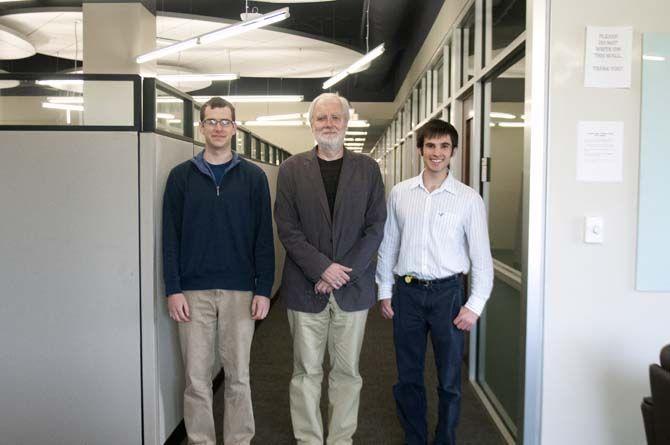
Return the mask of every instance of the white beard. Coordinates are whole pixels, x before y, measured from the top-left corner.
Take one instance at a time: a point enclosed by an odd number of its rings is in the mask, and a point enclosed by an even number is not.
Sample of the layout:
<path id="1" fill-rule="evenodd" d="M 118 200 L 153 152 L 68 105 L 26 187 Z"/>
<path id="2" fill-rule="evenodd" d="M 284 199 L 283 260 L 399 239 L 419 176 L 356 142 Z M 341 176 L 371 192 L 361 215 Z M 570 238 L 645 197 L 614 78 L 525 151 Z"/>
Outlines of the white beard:
<path id="1" fill-rule="evenodd" d="M 319 148 L 329 151 L 336 151 L 343 147 L 344 140 L 345 136 L 344 130 L 342 133 L 332 137 L 326 137 L 315 135 L 315 138 Z"/>

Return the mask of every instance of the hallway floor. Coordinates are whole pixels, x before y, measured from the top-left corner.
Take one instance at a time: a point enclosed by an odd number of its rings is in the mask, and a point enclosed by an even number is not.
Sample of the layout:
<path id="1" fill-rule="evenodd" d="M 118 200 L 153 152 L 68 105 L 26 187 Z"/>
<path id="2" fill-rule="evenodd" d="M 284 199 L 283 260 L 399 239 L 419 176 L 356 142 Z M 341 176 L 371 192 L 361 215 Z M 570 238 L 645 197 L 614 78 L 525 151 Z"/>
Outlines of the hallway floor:
<path id="1" fill-rule="evenodd" d="M 291 338 L 285 311 L 279 303 L 274 305 L 267 319 L 259 326 L 254 339 L 251 362 L 251 381 L 256 424 L 256 434 L 253 444 L 294 444 L 289 410 L 288 389 L 292 368 Z M 396 416 L 392 388 L 396 378 L 391 322 L 382 318 L 374 307 L 369 314 L 361 359 L 361 372 L 364 382 L 362 390 L 358 429 L 354 437 L 354 443 L 364 445 L 402 445 L 403 439 L 402 430 Z M 477 397 L 472 387 L 464 376 L 461 418 L 457 436 L 459 445 L 504 445 L 505 442 Z M 435 429 L 437 407 L 436 378 L 430 344 L 428 344 L 426 384 L 429 414 L 429 432 Z M 221 434 L 223 402 L 223 384 L 215 395 L 214 410 L 216 422 L 218 443 L 223 444 Z M 322 396 L 322 412 L 325 420 L 327 411 L 326 399 Z M 325 384 L 321 394 L 327 395 Z"/>

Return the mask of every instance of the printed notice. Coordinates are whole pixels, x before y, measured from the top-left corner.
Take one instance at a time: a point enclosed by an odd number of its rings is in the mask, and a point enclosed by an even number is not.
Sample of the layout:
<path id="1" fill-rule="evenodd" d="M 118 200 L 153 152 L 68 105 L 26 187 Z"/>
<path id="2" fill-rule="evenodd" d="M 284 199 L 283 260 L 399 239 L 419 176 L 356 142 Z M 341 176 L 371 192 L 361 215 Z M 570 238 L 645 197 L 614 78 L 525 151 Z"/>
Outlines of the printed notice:
<path id="1" fill-rule="evenodd" d="M 630 88 L 631 84 L 632 43 L 633 27 L 594 27 L 588 26 L 586 33 L 585 75 L 584 86 L 600 88 Z"/>
<path id="2" fill-rule="evenodd" d="M 585 182 L 621 182 L 623 178 L 623 136 L 624 126 L 623 122 L 578 122 L 577 180 Z"/>

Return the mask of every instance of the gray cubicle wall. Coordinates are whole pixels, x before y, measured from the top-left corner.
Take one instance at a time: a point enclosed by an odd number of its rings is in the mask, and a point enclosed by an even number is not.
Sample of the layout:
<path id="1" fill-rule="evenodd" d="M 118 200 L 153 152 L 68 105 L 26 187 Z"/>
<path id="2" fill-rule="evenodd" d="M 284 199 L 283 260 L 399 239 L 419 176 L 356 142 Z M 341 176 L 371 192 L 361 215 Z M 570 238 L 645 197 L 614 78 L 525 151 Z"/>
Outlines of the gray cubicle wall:
<path id="1" fill-rule="evenodd" d="M 181 396 L 184 386 L 181 355 L 179 349 L 176 324 L 169 318 L 166 308 L 162 275 L 161 224 L 162 206 L 162 197 L 168 174 L 173 166 L 193 157 L 193 143 L 152 133 L 141 133 L 140 138 L 140 178 L 142 275 L 143 354 L 145 358 L 143 365 L 145 430 L 144 434 L 145 444 L 163 444 L 182 419 L 183 415 Z"/>
<path id="2" fill-rule="evenodd" d="M 140 138 L 140 219 L 142 276 L 143 374 L 144 400 L 144 444 L 162 445 L 183 419 L 182 397 L 184 385 L 182 361 L 178 341 L 176 323 L 169 318 L 166 307 L 162 274 L 162 255 L 161 238 L 162 198 L 167 177 L 172 167 L 190 158 L 202 148 L 190 142 L 154 133 L 141 133 Z M 252 161 L 261 167 L 268 177 L 273 203 L 275 194 L 278 166 Z M 274 293 L 278 288 L 284 253 L 275 231 L 276 271 Z M 214 376 L 218 373 L 221 364 L 216 360 L 213 371 Z"/>
<path id="3" fill-rule="evenodd" d="M 0 350 L 0 442 L 10 444 L 141 444 L 140 313 L 137 132 L 3 131 L 0 141 L 0 207 L 2 214 L 0 228 L 0 291 L 2 295 Z"/>

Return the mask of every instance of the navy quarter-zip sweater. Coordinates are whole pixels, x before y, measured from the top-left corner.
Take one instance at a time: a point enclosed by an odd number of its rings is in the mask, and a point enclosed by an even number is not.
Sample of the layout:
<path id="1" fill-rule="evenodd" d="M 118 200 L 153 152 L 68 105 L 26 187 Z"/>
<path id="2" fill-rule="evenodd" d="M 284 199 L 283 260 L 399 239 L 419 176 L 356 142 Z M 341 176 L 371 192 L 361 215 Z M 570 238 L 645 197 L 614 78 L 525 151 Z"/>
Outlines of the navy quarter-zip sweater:
<path id="1" fill-rule="evenodd" d="M 259 167 L 244 159 L 234 152 L 231 163 L 218 184 L 203 157 L 204 150 L 192 159 L 174 167 L 167 180 L 163 204 L 163 255 L 166 295 L 192 290 L 221 289 L 251 291 L 256 295 L 271 297 L 275 267 L 270 194 L 266 175 Z"/>

